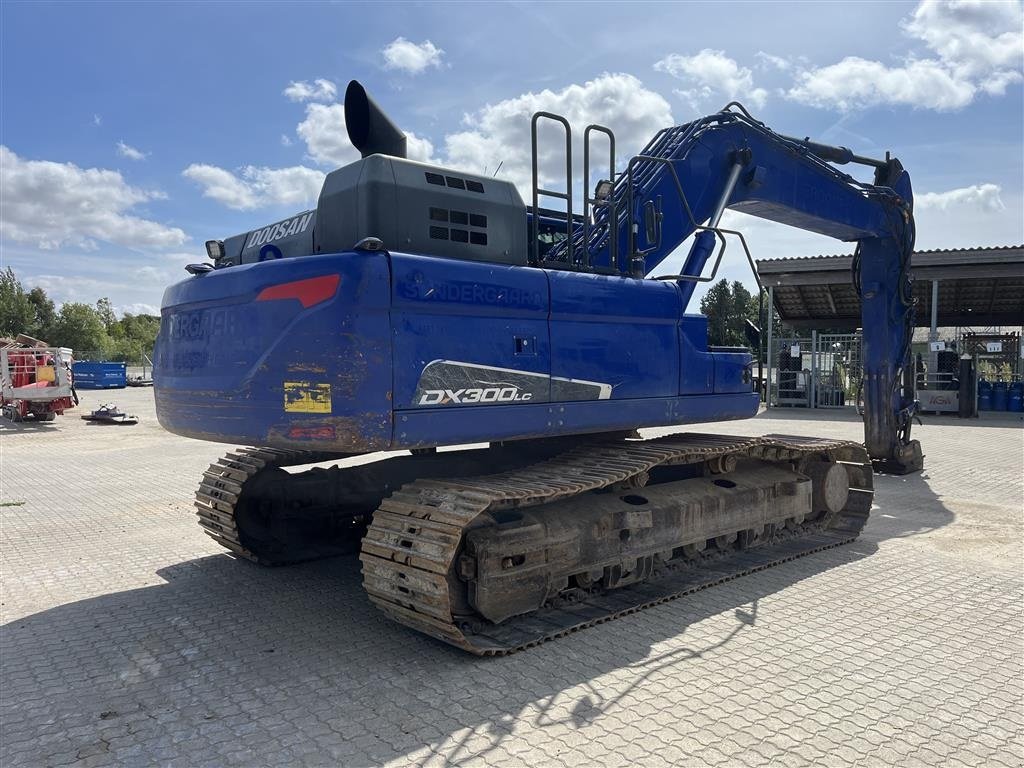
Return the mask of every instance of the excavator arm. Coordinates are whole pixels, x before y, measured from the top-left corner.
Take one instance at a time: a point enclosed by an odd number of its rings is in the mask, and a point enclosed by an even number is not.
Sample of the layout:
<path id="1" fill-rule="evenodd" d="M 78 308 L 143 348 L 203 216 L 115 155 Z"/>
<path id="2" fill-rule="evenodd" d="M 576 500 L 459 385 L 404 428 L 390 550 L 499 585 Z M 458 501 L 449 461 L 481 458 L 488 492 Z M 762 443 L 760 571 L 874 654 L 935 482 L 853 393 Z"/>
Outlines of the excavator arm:
<path id="1" fill-rule="evenodd" d="M 577 268 L 607 270 L 639 277 L 648 275 L 690 237 L 694 236 L 680 274 L 666 277 L 680 281 L 684 303 L 689 301 L 697 284 L 715 277 L 728 234 L 719 226 L 723 211 L 731 209 L 857 244 L 852 279 L 861 298 L 864 347 L 863 390 L 866 446 L 874 462 L 888 471 L 903 473 L 922 469 L 921 445 L 909 436 L 916 406 L 908 370 L 913 323 L 910 258 L 914 243 L 913 199 L 910 177 L 896 158 L 876 160 L 855 155 L 851 150 L 783 136 L 750 117 L 740 105 L 729 105 L 724 111 L 693 122 L 660 131 L 598 200 L 588 200 L 588 225 L 546 254 L 543 263 L 570 262 Z M 860 182 L 834 166 L 851 162 L 875 167 L 873 183 Z M 701 277 L 710 259 L 716 259 L 710 277 Z"/>

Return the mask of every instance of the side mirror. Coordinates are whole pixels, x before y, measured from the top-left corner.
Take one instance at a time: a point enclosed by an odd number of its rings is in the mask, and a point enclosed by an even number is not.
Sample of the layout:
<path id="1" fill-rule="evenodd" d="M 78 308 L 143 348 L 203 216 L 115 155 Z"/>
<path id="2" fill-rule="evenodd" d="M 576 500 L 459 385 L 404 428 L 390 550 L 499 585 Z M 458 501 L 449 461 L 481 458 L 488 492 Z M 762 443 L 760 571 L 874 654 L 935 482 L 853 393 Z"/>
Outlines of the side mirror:
<path id="1" fill-rule="evenodd" d="M 659 213 L 653 200 L 649 200 L 644 203 L 644 218 L 646 239 L 648 244 L 654 244 L 658 242 L 659 238 Z"/>

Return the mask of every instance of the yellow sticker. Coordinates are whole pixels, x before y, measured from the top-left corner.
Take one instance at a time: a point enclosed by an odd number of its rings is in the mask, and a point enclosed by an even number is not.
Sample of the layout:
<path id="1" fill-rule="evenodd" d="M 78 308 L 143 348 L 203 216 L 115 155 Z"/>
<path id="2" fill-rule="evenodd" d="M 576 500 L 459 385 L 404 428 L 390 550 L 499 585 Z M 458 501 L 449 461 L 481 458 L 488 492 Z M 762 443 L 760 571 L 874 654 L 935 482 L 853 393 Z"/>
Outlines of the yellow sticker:
<path id="1" fill-rule="evenodd" d="M 289 412 L 316 413 L 331 413 L 332 409 L 331 400 L 331 389 L 329 384 L 315 384 L 307 382 L 284 382 L 284 411 Z"/>

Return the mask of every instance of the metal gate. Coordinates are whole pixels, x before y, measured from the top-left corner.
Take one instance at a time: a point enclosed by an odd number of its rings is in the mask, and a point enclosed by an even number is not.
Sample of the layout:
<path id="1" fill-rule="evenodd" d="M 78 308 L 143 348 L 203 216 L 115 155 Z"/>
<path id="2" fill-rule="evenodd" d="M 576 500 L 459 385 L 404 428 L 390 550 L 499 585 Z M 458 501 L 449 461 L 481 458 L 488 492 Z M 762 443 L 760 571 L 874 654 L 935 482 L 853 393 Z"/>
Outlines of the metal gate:
<path id="1" fill-rule="evenodd" d="M 813 385 L 815 407 L 828 408 L 836 408 L 855 404 L 863 375 L 862 342 L 861 334 L 814 334 L 813 340 L 814 352 L 812 359 Z"/>
<path id="2" fill-rule="evenodd" d="M 837 408 L 856 404 L 863 372 L 862 341 L 861 334 L 819 334 L 813 331 L 810 337 L 788 337 L 771 339 L 769 355 L 768 389 L 768 402 L 771 407 Z"/>
<path id="3" fill-rule="evenodd" d="M 812 338 L 789 337 L 785 338 L 771 339 L 769 354 L 769 393 L 768 402 L 770 406 L 799 407 L 811 407 L 811 359 L 813 355 Z"/>

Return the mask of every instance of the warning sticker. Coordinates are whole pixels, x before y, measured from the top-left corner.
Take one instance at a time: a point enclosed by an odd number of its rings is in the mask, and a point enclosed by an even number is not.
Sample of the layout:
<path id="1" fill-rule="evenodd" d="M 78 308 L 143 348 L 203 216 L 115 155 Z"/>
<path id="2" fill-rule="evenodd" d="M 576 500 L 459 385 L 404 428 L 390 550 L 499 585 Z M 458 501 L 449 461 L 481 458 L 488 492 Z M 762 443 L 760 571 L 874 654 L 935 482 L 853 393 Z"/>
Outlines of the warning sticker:
<path id="1" fill-rule="evenodd" d="M 331 401 L 331 389 L 329 384 L 316 384 L 308 382 L 284 382 L 284 411 L 289 412 L 314 413 L 331 413 L 332 408 Z"/>

